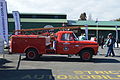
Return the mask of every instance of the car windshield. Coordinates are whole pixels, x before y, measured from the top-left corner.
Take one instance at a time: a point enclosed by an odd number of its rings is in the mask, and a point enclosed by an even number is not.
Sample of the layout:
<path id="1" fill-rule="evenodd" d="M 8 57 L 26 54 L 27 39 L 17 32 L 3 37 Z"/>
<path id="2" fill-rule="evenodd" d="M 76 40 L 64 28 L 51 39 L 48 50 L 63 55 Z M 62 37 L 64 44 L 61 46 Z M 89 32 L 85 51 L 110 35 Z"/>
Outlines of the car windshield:
<path id="1" fill-rule="evenodd" d="M 77 36 L 73 33 L 75 41 L 79 41 L 78 40 Z"/>

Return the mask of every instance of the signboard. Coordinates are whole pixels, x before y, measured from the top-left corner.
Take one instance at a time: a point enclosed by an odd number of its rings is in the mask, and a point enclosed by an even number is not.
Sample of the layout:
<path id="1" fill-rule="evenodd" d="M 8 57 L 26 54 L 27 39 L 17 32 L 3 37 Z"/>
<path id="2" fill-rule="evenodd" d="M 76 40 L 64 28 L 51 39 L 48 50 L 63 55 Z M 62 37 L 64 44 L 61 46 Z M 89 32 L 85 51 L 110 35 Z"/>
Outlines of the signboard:
<path id="1" fill-rule="evenodd" d="M 16 11 L 11 12 L 13 13 L 13 17 L 15 22 L 15 30 L 20 30 L 21 29 L 20 22 L 20 18 L 19 13 L 20 12 Z M 17 32 L 14 34 L 18 35 L 18 32 Z"/>
<path id="2" fill-rule="evenodd" d="M 0 0 L 0 35 L 3 39 L 6 43 L 7 41 L 7 46 L 8 44 L 8 25 L 7 12 L 7 4 L 5 0 Z"/>

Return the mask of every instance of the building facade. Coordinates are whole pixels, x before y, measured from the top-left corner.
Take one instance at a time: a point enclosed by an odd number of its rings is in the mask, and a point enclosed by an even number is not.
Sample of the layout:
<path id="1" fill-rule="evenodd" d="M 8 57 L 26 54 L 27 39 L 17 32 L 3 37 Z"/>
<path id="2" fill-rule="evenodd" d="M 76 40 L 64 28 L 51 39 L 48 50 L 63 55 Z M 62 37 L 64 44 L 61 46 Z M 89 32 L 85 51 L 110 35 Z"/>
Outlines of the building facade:
<path id="1" fill-rule="evenodd" d="M 62 27 L 63 23 L 66 24 L 67 24 L 67 15 L 65 14 L 38 14 L 24 13 L 20 13 L 20 17 L 21 29 L 27 29 L 40 28 L 55 27 Z M 15 25 L 14 21 L 13 16 L 12 14 L 8 14 L 8 22 L 9 30 L 9 34 L 12 34 L 13 33 L 15 29 Z"/>
<path id="2" fill-rule="evenodd" d="M 89 39 L 91 38 L 89 37 L 97 37 L 98 36 L 99 41 L 102 36 L 105 38 L 107 38 L 107 35 L 110 33 L 112 33 L 115 39 L 116 37 L 116 30 L 117 32 L 119 41 L 120 39 L 120 34 L 119 36 L 120 32 L 120 21 L 96 21 L 98 22 L 94 21 L 81 21 L 73 20 L 69 20 L 68 22 L 68 26 L 85 26 L 85 27 L 81 27 L 81 33 L 85 33 L 85 29 L 86 25 L 88 27 L 88 31 Z"/>
<path id="3" fill-rule="evenodd" d="M 38 14 L 34 13 L 36 14 L 32 13 L 20 13 L 20 19 L 21 25 L 21 29 L 27 29 L 40 28 L 55 27 L 61 27 L 65 26 L 62 24 L 65 24 L 67 26 L 88 26 L 88 30 L 89 40 L 91 37 L 95 37 L 98 36 L 99 40 L 102 36 L 106 38 L 108 37 L 106 36 L 110 33 L 112 33 L 115 38 L 116 36 L 116 27 L 117 25 L 118 37 L 119 41 L 120 39 L 120 21 L 96 21 L 98 22 L 94 21 L 85 21 L 71 20 L 67 20 L 67 15 L 65 14 Z M 9 34 L 13 34 L 13 33 L 15 29 L 15 25 L 13 17 L 14 16 L 10 13 L 9 15 L 8 13 L 8 22 L 9 30 Z M 85 27 L 81 27 L 80 30 L 81 31 L 77 33 L 79 37 L 80 34 L 85 32 Z"/>

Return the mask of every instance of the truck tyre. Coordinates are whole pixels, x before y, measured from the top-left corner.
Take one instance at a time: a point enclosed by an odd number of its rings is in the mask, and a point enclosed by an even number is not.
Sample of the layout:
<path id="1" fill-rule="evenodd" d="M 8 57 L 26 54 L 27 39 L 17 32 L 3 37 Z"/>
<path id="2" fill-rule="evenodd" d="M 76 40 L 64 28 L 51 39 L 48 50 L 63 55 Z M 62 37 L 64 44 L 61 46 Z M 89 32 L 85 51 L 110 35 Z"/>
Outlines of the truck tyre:
<path id="1" fill-rule="evenodd" d="M 93 56 L 92 51 L 88 50 L 82 50 L 80 54 L 80 57 L 82 61 L 90 61 L 91 60 Z"/>
<path id="2" fill-rule="evenodd" d="M 30 60 L 34 60 L 38 59 L 39 56 L 37 50 L 33 49 L 28 49 L 26 52 L 26 58 Z"/>

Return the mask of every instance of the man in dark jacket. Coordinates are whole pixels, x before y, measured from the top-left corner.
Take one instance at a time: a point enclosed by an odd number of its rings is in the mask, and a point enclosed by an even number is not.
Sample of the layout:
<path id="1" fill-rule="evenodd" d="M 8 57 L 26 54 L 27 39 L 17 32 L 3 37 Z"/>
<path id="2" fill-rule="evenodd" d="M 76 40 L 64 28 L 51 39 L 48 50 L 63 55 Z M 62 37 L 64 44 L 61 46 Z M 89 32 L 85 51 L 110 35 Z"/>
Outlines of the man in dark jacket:
<path id="1" fill-rule="evenodd" d="M 111 55 L 112 52 L 112 57 L 116 55 L 115 54 L 113 48 L 115 41 L 113 37 L 112 38 L 112 33 L 109 33 L 108 36 L 108 40 L 107 38 L 106 44 L 108 48 L 107 53 L 105 57 L 109 57 L 107 56 Z"/>

